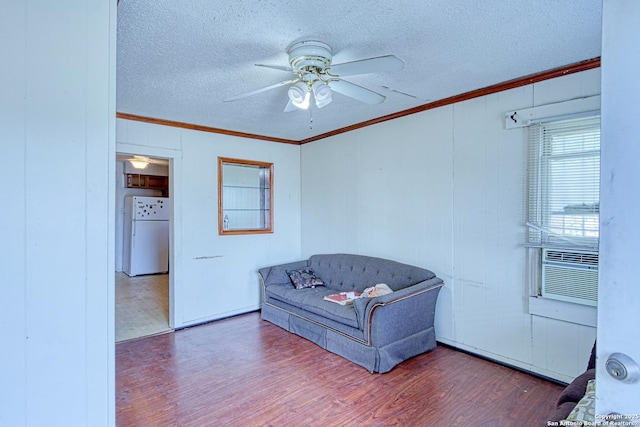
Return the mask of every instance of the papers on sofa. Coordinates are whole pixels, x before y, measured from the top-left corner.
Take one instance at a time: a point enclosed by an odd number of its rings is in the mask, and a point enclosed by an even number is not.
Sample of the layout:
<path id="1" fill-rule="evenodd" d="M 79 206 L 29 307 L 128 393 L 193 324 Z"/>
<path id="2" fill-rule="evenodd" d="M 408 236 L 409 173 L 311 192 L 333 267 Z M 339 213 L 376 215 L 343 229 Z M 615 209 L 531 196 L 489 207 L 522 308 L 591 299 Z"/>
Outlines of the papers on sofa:
<path id="1" fill-rule="evenodd" d="M 341 292 L 333 294 L 328 295 L 324 297 L 324 300 L 336 303 L 342 305 L 347 305 L 352 304 L 354 299 L 362 297 L 360 292 L 350 291 L 352 292 Z"/>

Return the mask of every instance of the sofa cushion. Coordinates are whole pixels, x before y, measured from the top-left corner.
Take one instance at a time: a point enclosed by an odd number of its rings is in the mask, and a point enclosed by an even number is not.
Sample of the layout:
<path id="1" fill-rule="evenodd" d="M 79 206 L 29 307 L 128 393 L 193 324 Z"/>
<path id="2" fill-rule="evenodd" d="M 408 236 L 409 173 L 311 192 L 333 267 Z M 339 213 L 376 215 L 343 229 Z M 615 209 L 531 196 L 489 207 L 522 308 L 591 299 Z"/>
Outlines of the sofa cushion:
<path id="1" fill-rule="evenodd" d="M 266 290 L 266 297 L 275 299 L 300 308 L 307 311 L 338 322 L 354 328 L 358 328 L 358 323 L 355 311 L 352 306 L 348 305 L 345 306 L 324 300 L 324 296 L 335 293 L 335 290 L 323 287 L 295 289 L 289 285 L 271 285 Z"/>
<path id="2" fill-rule="evenodd" d="M 324 282 L 318 277 L 314 273 L 313 269 L 309 268 L 302 268 L 304 269 L 290 270 L 285 270 L 290 279 L 296 289 L 313 288 L 317 286 L 325 286 Z"/>

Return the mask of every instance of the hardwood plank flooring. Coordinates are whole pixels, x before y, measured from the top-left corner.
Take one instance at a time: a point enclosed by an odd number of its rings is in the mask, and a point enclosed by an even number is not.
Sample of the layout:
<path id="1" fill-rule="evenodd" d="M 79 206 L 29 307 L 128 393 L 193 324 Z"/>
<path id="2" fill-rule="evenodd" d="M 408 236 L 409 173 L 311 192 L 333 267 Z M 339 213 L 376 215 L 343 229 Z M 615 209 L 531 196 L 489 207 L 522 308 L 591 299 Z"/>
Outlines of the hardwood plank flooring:
<path id="1" fill-rule="evenodd" d="M 260 319 L 258 312 L 244 315 L 166 334 L 118 343 L 116 349 L 117 426 L 409 426 L 468 426 L 481 427 L 542 426 L 562 389 L 560 385 L 439 345 L 435 350 L 403 362 L 387 374 L 374 374 L 297 336 Z"/>

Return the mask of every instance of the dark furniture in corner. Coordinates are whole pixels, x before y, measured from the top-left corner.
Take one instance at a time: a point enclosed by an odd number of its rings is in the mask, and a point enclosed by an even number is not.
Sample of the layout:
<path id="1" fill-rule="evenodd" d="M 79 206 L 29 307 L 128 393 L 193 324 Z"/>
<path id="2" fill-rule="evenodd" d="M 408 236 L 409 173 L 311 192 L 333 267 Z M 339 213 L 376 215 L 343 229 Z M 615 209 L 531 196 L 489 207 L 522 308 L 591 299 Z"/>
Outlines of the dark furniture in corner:
<path id="1" fill-rule="evenodd" d="M 555 410 L 551 413 L 548 421 L 558 422 L 565 419 L 585 394 L 587 385 L 590 380 L 595 379 L 596 344 L 594 343 L 586 371 L 574 379 L 562 392 L 558 399 Z"/>

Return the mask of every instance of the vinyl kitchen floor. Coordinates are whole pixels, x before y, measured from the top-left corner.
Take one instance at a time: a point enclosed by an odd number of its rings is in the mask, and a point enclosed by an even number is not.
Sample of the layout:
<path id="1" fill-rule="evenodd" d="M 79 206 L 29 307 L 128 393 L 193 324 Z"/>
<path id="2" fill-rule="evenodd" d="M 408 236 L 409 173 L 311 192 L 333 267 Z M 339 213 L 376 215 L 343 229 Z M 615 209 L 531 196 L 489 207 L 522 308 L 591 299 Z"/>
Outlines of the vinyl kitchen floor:
<path id="1" fill-rule="evenodd" d="M 131 277 L 121 272 L 115 272 L 115 337 L 117 342 L 163 333 L 172 330 L 169 326 L 169 274 L 147 275 Z"/>

